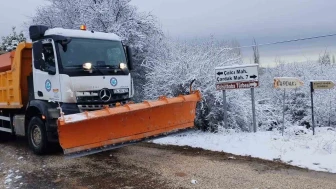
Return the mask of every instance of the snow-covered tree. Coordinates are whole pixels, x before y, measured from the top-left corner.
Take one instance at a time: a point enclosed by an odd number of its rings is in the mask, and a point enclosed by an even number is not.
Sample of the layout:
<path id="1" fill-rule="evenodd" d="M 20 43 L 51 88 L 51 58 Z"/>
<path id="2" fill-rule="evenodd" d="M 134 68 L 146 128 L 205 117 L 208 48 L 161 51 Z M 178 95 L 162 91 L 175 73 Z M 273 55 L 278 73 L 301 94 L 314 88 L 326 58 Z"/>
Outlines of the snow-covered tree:
<path id="1" fill-rule="evenodd" d="M 144 73 L 147 71 L 142 67 L 140 67 L 141 62 L 146 58 L 150 57 L 154 57 L 157 52 L 157 47 L 162 42 L 163 34 L 154 16 L 149 13 L 143 12 L 139 12 L 136 7 L 130 4 L 130 0 L 49 0 L 45 0 L 49 2 L 48 5 L 38 8 L 35 15 L 28 24 L 41 24 L 46 25 L 52 28 L 59 27 L 73 29 L 79 29 L 80 25 L 85 24 L 88 30 L 93 30 L 98 31 L 115 33 L 123 39 L 124 43 L 132 47 L 135 61 L 135 69 L 133 76 L 135 80 L 136 94 L 138 100 L 143 99 L 143 91 L 142 87 L 145 83 Z"/>
<path id="2" fill-rule="evenodd" d="M 258 44 L 257 44 L 255 39 L 253 39 L 253 47 L 252 45 L 253 55 L 254 63 L 257 64 L 261 63 L 260 62 L 260 57 Z"/>
<path id="3" fill-rule="evenodd" d="M 325 64 L 323 65 L 327 64 L 331 64 L 331 58 L 329 52 L 325 51 L 324 54 L 319 56 L 319 60 L 320 64 Z"/>
<path id="4" fill-rule="evenodd" d="M 11 51 L 15 49 L 16 49 L 17 45 L 21 42 L 27 41 L 26 40 L 26 38 L 24 36 L 23 31 L 22 31 L 19 33 L 16 32 L 16 28 L 14 27 L 12 27 L 12 32 L 11 34 L 7 36 L 3 36 L 2 39 L 1 45 L 0 47 L 0 51 Z"/>

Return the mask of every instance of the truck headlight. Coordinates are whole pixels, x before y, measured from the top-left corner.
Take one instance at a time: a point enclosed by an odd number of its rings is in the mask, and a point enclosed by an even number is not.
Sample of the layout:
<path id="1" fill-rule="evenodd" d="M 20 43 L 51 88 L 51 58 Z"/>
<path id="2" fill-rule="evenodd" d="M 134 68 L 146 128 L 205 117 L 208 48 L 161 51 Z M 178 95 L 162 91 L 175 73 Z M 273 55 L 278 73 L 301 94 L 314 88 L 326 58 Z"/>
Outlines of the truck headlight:
<path id="1" fill-rule="evenodd" d="M 120 69 L 124 70 L 125 68 L 126 70 L 127 66 L 125 63 L 120 63 L 119 68 L 120 66 Z"/>
<path id="2" fill-rule="evenodd" d="M 114 89 L 113 92 L 114 90 L 114 94 L 119 94 L 128 93 L 129 90 L 127 89 Z"/>
<path id="3" fill-rule="evenodd" d="M 92 68 L 92 63 L 85 63 L 82 65 L 85 70 L 91 70 Z"/>

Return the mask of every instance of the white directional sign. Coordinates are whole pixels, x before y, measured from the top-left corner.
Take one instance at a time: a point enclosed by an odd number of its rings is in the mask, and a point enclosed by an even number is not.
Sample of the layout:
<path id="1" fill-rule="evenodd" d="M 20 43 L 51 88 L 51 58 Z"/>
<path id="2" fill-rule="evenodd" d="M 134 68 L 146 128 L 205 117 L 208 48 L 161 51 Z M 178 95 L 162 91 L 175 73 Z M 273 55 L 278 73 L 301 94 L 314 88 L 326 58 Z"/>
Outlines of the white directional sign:
<path id="1" fill-rule="evenodd" d="M 216 80 L 216 84 L 230 83 L 247 82 L 254 82 L 259 80 L 258 68 L 258 64 L 249 64 L 247 65 L 242 65 L 223 67 L 219 67 L 215 68 Z"/>
<path id="2" fill-rule="evenodd" d="M 298 78 L 292 77 L 276 77 L 278 78 L 274 78 L 274 88 L 281 89 L 295 89 L 300 87 L 304 85 L 304 83 L 300 80 Z"/>
<path id="3" fill-rule="evenodd" d="M 327 80 L 313 80 L 315 81 L 311 81 L 312 85 L 313 85 L 313 89 L 331 89 L 335 87 L 335 83 L 333 81 Z"/>

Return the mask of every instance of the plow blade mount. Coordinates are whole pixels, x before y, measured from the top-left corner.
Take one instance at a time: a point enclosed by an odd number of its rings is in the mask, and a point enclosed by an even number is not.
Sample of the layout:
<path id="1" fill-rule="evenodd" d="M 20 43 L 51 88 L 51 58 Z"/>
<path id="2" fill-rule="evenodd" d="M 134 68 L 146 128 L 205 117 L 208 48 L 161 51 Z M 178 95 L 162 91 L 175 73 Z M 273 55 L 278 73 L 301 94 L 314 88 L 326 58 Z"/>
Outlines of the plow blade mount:
<path id="1" fill-rule="evenodd" d="M 82 156 L 119 147 L 128 143 L 132 143 L 153 137 L 157 137 L 170 133 L 194 127 L 194 124 L 197 102 L 201 100 L 201 95 L 199 91 L 195 91 L 190 94 L 171 98 L 161 97 L 155 101 L 145 101 L 141 103 L 133 104 L 128 104 L 121 106 L 88 112 L 61 116 L 58 121 L 58 131 L 60 144 L 63 149 L 66 156 Z"/>

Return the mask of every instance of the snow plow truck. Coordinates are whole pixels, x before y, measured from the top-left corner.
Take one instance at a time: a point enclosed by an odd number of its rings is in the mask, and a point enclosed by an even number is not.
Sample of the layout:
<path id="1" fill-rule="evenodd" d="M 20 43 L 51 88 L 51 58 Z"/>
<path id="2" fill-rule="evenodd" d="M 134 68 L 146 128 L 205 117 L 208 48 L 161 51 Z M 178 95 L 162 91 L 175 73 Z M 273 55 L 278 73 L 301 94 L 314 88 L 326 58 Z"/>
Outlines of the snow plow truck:
<path id="1" fill-rule="evenodd" d="M 22 42 L 18 44 L 15 50 L 0 56 L 0 140 L 10 136 L 27 137 L 29 148 L 37 155 L 46 154 L 52 143 L 59 143 L 66 157 L 77 157 L 100 152 L 151 139 L 161 137 L 193 128 L 197 104 L 202 96 L 198 90 L 192 90 L 191 81 L 189 93 L 170 98 L 163 96 L 156 100 L 135 103 L 131 101 L 134 95 L 134 87 L 132 75 L 133 65 L 131 48 L 123 43 L 119 36 L 113 34 L 87 30 L 83 24 L 78 30 L 59 28 L 51 28 L 41 25 L 33 25 L 29 27 L 30 42 Z"/>

